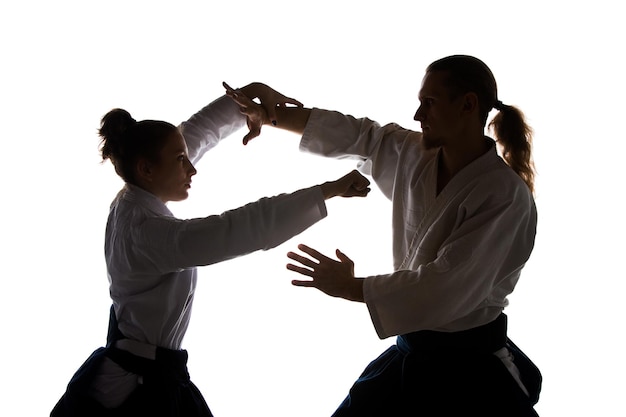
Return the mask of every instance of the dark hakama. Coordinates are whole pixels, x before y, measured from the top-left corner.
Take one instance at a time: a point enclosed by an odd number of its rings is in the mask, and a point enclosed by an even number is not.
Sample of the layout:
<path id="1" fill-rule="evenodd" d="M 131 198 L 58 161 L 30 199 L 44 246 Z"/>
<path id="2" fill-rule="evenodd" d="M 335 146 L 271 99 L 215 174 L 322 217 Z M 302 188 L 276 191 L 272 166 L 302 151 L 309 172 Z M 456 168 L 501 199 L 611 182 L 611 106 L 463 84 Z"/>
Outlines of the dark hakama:
<path id="1" fill-rule="evenodd" d="M 51 412 L 51 417 L 124 417 L 129 416 L 182 417 L 213 417 L 202 395 L 195 385 L 191 382 L 187 368 L 188 353 L 184 350 L 171 350 L 157 347 L 155 360 L 144 358 L 114 347 L 114 342 L 124 337 L 118 330 L 114 312 L 112 308 L 107 347 L 102 347 L 93 352 L 72 378 L 65 393 Z M 88 395 L 88 390 L 104 357 L 108 357 L 129 372 L 142 376 L 142 382 L 121 406 L 113 409 L 106 409 Z"/>
<path id="2" fill-rule="evenodd" d="M 538 400 L 542 376 L 536 366 L 506 337 L 506 317 L 503 313 L 499 318 L 489 324 L 465 331 L 450 333 L 424 331 L 398 336 L 396 345 L 392 346 L 367 366 L 360 378 L 355 382 L 346 398 L 332 417 L 373 416 L 472 416 L 491 417 L 538 416 L 532 407 Z M 530 395 L 525 393 L 499 358 L 492 353 L 505 346 L 512 352 L 515 364 L 520 372 L 520 378 Z"/>

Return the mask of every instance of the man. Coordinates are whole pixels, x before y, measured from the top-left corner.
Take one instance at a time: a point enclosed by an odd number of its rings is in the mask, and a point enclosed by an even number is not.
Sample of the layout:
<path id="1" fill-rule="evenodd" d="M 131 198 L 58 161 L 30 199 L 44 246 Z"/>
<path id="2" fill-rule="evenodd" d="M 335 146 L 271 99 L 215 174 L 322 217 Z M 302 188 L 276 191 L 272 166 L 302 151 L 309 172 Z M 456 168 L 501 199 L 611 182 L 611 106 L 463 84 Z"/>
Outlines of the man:
<path id="1" fill-rule="evenodd" d="M 533 165 L 531 155 L 531 131 L 518 108 L 504 105 L 497 97 L 496 81 L 488 67 L 477 58 L 457 55 L 439 59 L 428 66 L 419 94 L 420 105 L 414 119 L 421 123 L 422 132 L 411 131 L 394 124 L 382 126 L 368 119 L 360 119 L 327 110 L 283 106 L 267 109 L 267 118 L 256 123 L 246 141 L 259 134 L 261 124 L 269 124 L 301 134 L 301 149 L 330 157 L 355 156 L 393 204 L 393 247 L 394 269 L 392 273 L 362 278 L 354 277 L 354 263 L 338 249 L 336 261 L 303 244 L 298 247 L 306 255 L 290 252 L 288 268 L 308 278 L 292 281 L 295 286 L 315 287 L 329 295 L 366 303 L 378 337 L 397 336 L 397 342 L 367 367 L 333 416 L 458 415 L 502 416 L 534 416 L 542 377 L 530 360 L 507 338 L 504 308 L 533 249 L 536 227 L 536 210 L 533 199 Z M 488 114 L 494 108 L 499 111 L 491 123 L 505 160 L 497 154 L 495 141 L 484 135 Z M 226 85 L 228 93 L 246 113 L 256 103 Z"/>

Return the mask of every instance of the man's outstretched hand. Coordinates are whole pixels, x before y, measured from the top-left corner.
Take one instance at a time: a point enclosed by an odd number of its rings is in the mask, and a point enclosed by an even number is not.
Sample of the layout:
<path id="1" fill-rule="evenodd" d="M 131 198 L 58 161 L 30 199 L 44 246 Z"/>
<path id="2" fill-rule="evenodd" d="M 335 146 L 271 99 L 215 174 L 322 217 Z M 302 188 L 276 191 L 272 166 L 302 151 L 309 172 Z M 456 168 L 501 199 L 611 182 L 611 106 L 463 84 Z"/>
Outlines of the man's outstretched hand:
<path id="1" fill-rule="evenodd" d="M 332 259 L 322 254 L 316 250 L 301 243 L 297 248 L 309 256 L 304 256 L 290 251 L 286 256 L 299 264 L 287 263 L 287 269 L 293 271 L 311 278 L 310 280 L 293 280 L 292 284 L 296 286 L 316 288 L 330 296 L 343 298 L 349 300 L 363 302 L 363 279 L 354 278 L 354 262 L 338 249 L 336 251 L 337 260 Z"/>

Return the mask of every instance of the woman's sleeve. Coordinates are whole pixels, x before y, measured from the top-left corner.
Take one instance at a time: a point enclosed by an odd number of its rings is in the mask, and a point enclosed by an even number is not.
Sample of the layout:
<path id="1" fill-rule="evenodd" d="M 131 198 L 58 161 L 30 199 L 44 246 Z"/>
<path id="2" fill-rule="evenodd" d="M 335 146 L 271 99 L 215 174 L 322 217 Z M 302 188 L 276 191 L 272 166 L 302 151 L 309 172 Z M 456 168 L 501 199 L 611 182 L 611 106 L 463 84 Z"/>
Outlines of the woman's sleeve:
<path id="1" fill-rule="evenodd" d="M 367 118 L 357 118 L 334 111 L 323 110 L 314 108 L 311 113 L 300 143 L 300 149 L 304 151 L 314 153 L 322 156 L 341 159 L 346 158 L 356 159 L 360 170 L 366 174 L 371 176 L 385 195 L 390 198 L 402 148 L 411 140 L 418 141 L 420 136 L 418 132 L 407 130 L 393 123 L 383 126 Z"/>
<path id="2" fill-rule="evenodd" d="M 211 264 L 227 260 L 259 250 L 267 250 L 276 246 L 299 234 L 327 215 L 324 197 L 319 186 L 259 200 L 236 209 L 208 217 L 187 220 L 159 217 L 146 220 L 141 229 L 141 241 L 146 242 L 144 255 L 152 261 L 157 269 L 162 273 L 198 266 Z"/>
<path id="3" fill-rule="evenodd" d="M 246 119 L 232 99 L 226 96 L 222 96 L 211 103 L 192 116 L 188 121 L 181 123 L 180 128 L 186 142 L 190 161 L 195 164 L 206 152 L 215 146 L 223 139 L 240 129 L 245 125 Z"/>

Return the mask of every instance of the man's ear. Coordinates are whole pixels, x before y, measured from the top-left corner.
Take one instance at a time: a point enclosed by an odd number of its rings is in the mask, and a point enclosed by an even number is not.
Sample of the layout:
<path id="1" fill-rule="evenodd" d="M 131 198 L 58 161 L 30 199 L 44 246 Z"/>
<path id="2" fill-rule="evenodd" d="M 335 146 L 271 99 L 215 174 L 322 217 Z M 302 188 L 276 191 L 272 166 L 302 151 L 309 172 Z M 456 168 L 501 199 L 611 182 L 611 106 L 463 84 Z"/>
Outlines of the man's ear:
<path id="1" fill-rule="evenodd" d="M 153 171 L 152 164 L 145 158 L 139 158 L 136 164 L 136 170 L 138 178 L 142 179 L 142 180 L 147 182 L 151 182 L 153 177 Z"/>
<path id="2" fill-rule="evenodd" d="M 479 107 L 478 98 L 476 94 L 472 92 L 469 92 L 464 95 L 463 100 L 463 107 L 462 107 L 464 112 L 471 113 L 478 110 Z"/>

